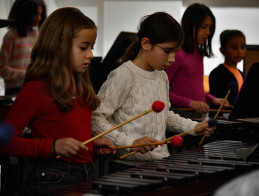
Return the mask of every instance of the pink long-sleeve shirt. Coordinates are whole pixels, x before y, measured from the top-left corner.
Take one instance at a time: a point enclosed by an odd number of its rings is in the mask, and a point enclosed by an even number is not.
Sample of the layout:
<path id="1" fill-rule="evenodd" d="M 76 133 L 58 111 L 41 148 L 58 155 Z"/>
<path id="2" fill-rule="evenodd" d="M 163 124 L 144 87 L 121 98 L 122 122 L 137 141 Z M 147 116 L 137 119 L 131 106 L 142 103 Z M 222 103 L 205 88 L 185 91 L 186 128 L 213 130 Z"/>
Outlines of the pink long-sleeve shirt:
<path id="1" fill-rule="evenodd" d="M 203 77 L 204 73 L 203 66 L 203 58 L 196 49 L 193 53 L 187 53 L 182 49 L 177 52 L 175 57 L 175 61 L 166 71 L 169 81 L 170 88 L 169 93 L 170 100 L 173 105 L 177 107 L 189 107 L 190 101 L 192 100 L 211 103 L 215 97 L 207 93 L 205 93 L 203 83 Z"/>

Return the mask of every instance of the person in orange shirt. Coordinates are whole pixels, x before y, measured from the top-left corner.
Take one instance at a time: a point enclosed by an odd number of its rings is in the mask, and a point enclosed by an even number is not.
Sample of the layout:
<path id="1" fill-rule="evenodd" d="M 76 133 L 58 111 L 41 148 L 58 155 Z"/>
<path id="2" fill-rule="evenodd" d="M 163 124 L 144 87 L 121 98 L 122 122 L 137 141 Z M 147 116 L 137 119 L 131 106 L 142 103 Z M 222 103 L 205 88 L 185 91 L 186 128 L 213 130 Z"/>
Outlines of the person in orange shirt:
<path id="1" fill-rule="evenodd" d="M 221 43 L 220 51 L 225 57 L 224 63 L 219 65 L 214 69 L 210 72 L 209 78 L 210 94 L 217 97 L 225 97 L 228 91 L 231 82 L 237 82 L 237 89 L 231 89 L 231 92 L 227 100 L 232 105 L 234 104 L 235 100 L 240 89 L 243 83 L 243 73 L 237 68 L 237 64 L 242 60 L 243 60 L 246 54 L 246 39 L 244 34 L 239 30 L 224 30 L 220 35 L 220 45 Z"/>

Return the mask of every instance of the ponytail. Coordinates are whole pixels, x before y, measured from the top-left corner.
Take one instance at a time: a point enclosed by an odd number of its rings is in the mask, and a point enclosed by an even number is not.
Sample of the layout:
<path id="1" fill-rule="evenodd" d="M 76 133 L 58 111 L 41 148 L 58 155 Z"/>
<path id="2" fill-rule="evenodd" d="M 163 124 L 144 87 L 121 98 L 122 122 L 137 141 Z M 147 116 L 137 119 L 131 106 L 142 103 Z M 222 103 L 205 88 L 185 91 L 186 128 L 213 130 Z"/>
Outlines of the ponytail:
<path id="1" fill-rule="evenodd" d="M 125 62 L 129 60 L 132 60 L 136 58 L 139 52 L 141 47 L 139 42 L 137 41 L 139 40 L 136 41 L 128 47 L 126 51 L 124 56 L 123 57 L 122 61 Z"/>

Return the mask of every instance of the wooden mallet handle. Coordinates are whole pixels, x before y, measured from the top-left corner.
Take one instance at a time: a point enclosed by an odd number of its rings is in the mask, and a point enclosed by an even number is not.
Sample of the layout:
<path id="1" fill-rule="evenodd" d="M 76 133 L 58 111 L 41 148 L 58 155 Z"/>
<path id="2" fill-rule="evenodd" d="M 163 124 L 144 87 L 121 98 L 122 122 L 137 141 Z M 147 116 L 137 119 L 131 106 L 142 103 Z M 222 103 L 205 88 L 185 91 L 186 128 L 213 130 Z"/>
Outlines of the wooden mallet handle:
<path id="1" fill-rule="evenodd" d="M 122 126 L 142 116 L 152 111 L 152 108 L 134 117 L 119 124 L 106 131 L 101 133 L 101 134 L 95 136 L 90 139 L 83 142 L 84 146 L 85 145 L 102 136 Z M 56 156 L 57 159 L 61 157 L 59 154 L 58 156 Z"/>
<path id="2" fill-rule="evenodd" d="M 159 142 L 153 143 L 140 144 L 138 145 L 124 146 L 112 148 L 111 150 L 115 150 L 129 148 L 139 147 L 155 145 L 160 145 L 168 143 L 170 143 L 172 138 L 175 136 L 185 136 L 193 132 L 197 133 L 208 127 L 215 126 L 215 124 L 218 122 L 215 120 L 209 120 L 209 122 L 205 124 L 192 129 L 186 131 L 170 137 L 163 140 Z M 120 159 L 122 159 L 134 154 L 138 152 L 139 151 L 134 151 L 120 157 Z"/>
<path id="3" fill-rule="evenodd" d="M 195 111 L 191 108 L 177 108 L 177 110 L 188 111 Z M 209 112 L 216 112 L 219 110 L 217 109 L 209 109 Z M 228 109 L 223 109 L 225 110 L 221 110 L 221 112 L 227 112 L 225 113 L 232 111 Z"/>
<path id="4" fill-rule="evenodd" d="M 228 97 L 231 91 L 229 89 L 221 105 L 220 106 L 220 107 L 214 117 L 214 119 L 218 119 L 217 118 L 220 112 Z M 202 144 L 205 138 L 205 135 L 203 135 L 203 136 L 199 143 L 199 146 Z"/>
<path id="5" fill-rule="evenodd" d="M 85 145 L 102 136 L 122 126 L 142 116 L 147 114 L 152 111 L 158 112 L 157 113 L 162 111 L 163 110 L 165 105 L 164 104 L 164 103 L 160 101 L 156 101 L 152 104 L 152 108 L 151 108 L 148 110 L 134 117 L 119 124 L 104 132 L 95 136 L 90 139 L 83 142 L 84 146 Z M 59 154 L 58 156 L 56 156 L 57 159 L 61 157 Z"/>
<path id="6" fill-rule="evenodd" d="M 214 115 L 214 119 L 218 119 L 217 118 L 222 108 L 230 94 L 233 89 L 234 91 L 237 87 L 237 83 L 234 81 L 232 81 L 228 83 L 228 87 L 229 89 L 221 105 L 220 106 L 220 107 L 217 112 L 215 116 Z M 199 147 L 201 145 L 205 138 L 205 135 L 204 135 L 199 143 Z"/>
<path id="7" fill-rule="evenodd" d="M 121 123 L 106 131 L 100 134 L 95 136 L 96 137 L 93 137 L 90 139 L 82 143 L 84 144 L 85 144 L 85 145 L 94 140 L 114 130 L 134 120 L 152 111 L 152 108 L 132 118 Z"/>

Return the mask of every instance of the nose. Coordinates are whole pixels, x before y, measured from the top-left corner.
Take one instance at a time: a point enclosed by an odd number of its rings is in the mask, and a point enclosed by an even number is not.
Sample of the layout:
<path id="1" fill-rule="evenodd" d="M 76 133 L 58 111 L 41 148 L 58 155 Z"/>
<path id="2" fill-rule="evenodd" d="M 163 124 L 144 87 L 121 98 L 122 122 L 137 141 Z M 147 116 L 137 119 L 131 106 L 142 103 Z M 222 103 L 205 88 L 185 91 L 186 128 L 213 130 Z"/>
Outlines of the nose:
<path id="1" fill-rule="evenodd" d="M 244 48 L 240 47 L 238 49 L 238 54 L 241 54 L 246 52 L 246 50 Z"/>
<path id="2" fill-rule="evenodd" d="M 40 22 L 42 20 L 42 16 L 40 14 L 38 17 L 38 21 Z"/>
<path id="3" fill-rule="evenodd" d="M 169 54 L 168 60 L 170 64 L 171 64 L 175 62 L 175 52 L 173 52 Z"/>
<path id="4" fill-rule="evenodd" d="M 87 50 L 86 54 L 86 58 L 91 60 L 91 58 L 92 60 L 94 56 L 93 55 L 92 49 L 88 49 L 90 50 Z"/>
<path id="5" fill-rule="evenodd" d="M 36 26 L 39 25 L 40 21 L 41 23 L 42 17 L 41 15 L 37 15 L 36 17 L 35 15 L 33 22 L 35 23 L 32 25 Z"/>
<path id="6" fill-rule="evenodd" d="M 210 34 L 210 27 L 207 27 L 205 32 L 208 37 Z"/>

